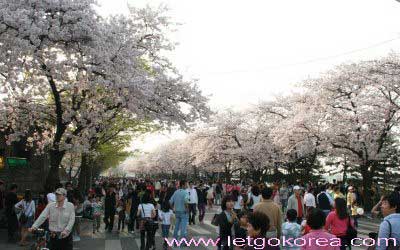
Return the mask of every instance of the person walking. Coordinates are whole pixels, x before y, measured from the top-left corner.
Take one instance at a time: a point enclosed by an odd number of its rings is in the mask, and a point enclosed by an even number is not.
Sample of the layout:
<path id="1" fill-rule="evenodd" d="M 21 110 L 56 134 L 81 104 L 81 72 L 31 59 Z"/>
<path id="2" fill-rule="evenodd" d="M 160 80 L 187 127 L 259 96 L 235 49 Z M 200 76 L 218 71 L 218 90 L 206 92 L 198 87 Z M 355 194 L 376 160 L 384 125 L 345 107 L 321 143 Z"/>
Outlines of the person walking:
<path id="1" fill-rule="evenodd" d="M 1 179 L 0 181 L 0 223 L 3 218 L 4 207 L 5 199 L 5 185 L 3 181 Z"/>
<path id="2" fill-rule="evenodd" d="M 125 227 L 125 220 L 126 214 L 125 216 L 126 209 L 126 205 L 124 199 L 120 199 L 118 202 L 117 212 L 118 216 L 118 233 L 121 229 L 121 231 L 124 231 Z"/>
<path id="3" fill-rule="evenodd" d="M 181 180 L 179 189 L 175 191 L 169 201 L 171 207 L 174 207 L 174 211 L 176 216 L 176 223 L 174 229 L 174 238 L 178 240 L 178 239 L 187 237 L 188 214 L 188 209 L 189 195 L 186 189 L 186 182 L 185 180 Z M 179 237 L 178 232 L 180 232 L 180 236 Z"/>
<path id="4" fill-rule="evenodd" d="M 239 192 L 239 190 L 235 189 L 232 192 L 232 198 L 234 202 L 234 210 L 236 214 L 238 214 L 242 211 L 243 207 L 244 204 L 242 195 Z"/>
<path id="5" fill-rule="evenodd" d="M 208 210 L 211 210 L 213 206 L 214 196 L 214 192 L 211 181 L 209 184 L 209 186 L 207 190 L 207 198 Z"/>
<path id="6" fill-rule="evenodd" d="M 288 198 L 288 194 L 289 190 L 288 190 L 286 182 L 285 184 L 284 182 L 279 190 L 280 198 L 282 206 L 282 211 L 285 211 L 287 206 Z"/>
<path id="7" fill-rule="evenodd" d="M 103 204 L 102 206 L 101 197 L 99 196 L 94 197 L 96 198 L 92 198 L 92 203 L 91 205 L 93 217 L 93 235 L 96 231 L 99 232 L 100 227 L 100 223 L 101 219 Z"/>
<path id="8" fill-rule="evenodd" d="M 16 204 L 15 205 L 15 209 L 19 210 L 20 211 L 20 215 L 19 219 L 21 232 L 21 239 L 19 243 L 20 246 L 25 246 L 29 244 L 26 240 L 28 230 L 32 225 L 34 221 L 35 209 L 35 203 L 32 199 L 32 194 L 31 192 L 28 188 L 25 192 L 23 200 L 22 200 Z"/>
<path id="9" fill-rule="evenodd" d="M 301 224 L 303 219 L 304 213 L 304 202 L 303 198 L 300 194 L 301 191 L 300 186 L 297 185 L 293 187 L 293 189 L 294 193 L 290 196 L 288 200 L 288 204 L 287 209 L 293 209 L 297 211 L 297 223 L 300 224 Z"/>
<path id="10" fill-rule="evenodd" d="M 129 215 L 130 220 L 129 218 L 128 230 L 130 233 L 134 233 L 135 226 L 137 222 L 136 220 L 137 210 L 138 212 L 138 207 L 140 203 L 140 201 L 137 190 L 135 189 L 133 189 L 128 199 L 129 199 L 130 203 L 131 203 L 131 207 Z"/>
<path id="11" fill-rule="evenodd" d="M 301 238 L 303 241 L 308 243 L 301 246 L 301 250 L 339 250 L 339 247 L 334 244 L 329 244 L 329 242 L 334 242 L 334 240 L 338 238 L 334 235 L 327 232 L 323 229 L 325 222 L 325 215 L 323 211 L 317 208 L 311 208 L 307 216 L 307 225 L 309 225 L 311 229 L 309 233 L 306 234 Z"/>
<path id="12" fill-rule="evenodd" d="M 246 204 L 250 212 L 252 212 L 254 208 L 254 206 L 260 202 L 262 197 L 260 193 L 260 189 L 258 185 L 253 185 L 249 194 L 248 195 L 247 204 Z"/>
<path id="13" fill-rule="evenodd" d="M 15 184 L 11 184 L 9 191 L 6 195 L 5 200 L 5 213 L 7 220 L 7 222 L 8 242 L 14 242 L 16 241 L 15 236 L 15 234 L 18 228 L 18 221 L 17 216 L 14 209 L 15 205 L 18 201 L 17 194 L 16 194 L 18 186 Z"/>
<path id="14" fill-rule="evenodd" d="M 334 201 L 331 196 L 330 193 L 329 195 L 323 186 L 321 189 L 321 192 L 317 195 L 316 200 L 316 202 L 317 208 L 321 209 L 324 213 L 326 217 L 331 211 L 334 205 Z"/>
<path id="15" fill-rule="evenodd" d="M 218 181 L 215 185 L 215 205 L 221 205 L 221 201 L 223 189 L 222 184 L 219 182 Z"/>
<path id="16" fill-rule="evenodd" d="M 205 212 L 207 201 L 207 190 L 204 186 L 204 185 L 203 181 L 201 181 L 198 188 L 196 188 L 196 190 L 198 197 L 198 201 L 199 219 L 199 223 L 202 224 L 205 216 Z"/>
<path id="17" fill-rule="evenodd" d="M 161 206 L 161 210 L 159 214 L 159 219 L 160 219 L 162 223 L 161 228 L 162 226 L 162 238 L 165 239 L 169 237 L 169 232 L 171 224 L 171 219 L 173 216 L 173 211 L 172 211 L 168 202 L 164 202 Z M 164 239 L 163 247 L 164 250 L 168 249 L 168 246 L 166 241 L 165 241 Z"/>
<path id="18" fill-rule="evenodd" d="M 334 189 L 334 193 L 333 197 L 335 201 L 336 198 L 340 198 L 345 199 L 345 197 L 341 191 L 341 190 L 340 186 L 336 186 Z"/>
<path id="19" fill-rule="evenodd" d="M 198 201 L 198 196 L 197 191 L 194 187 L 192 182 L 189 182 L 189 188 L 187 189 L 189 196 L 189 225 L 193 224 L 194 226 L 195 224 L 196 212 Z"/>
<path id="20" fill-rule="evenodd" d="M 335 198 L 335 210 L 330 212 L 326 218 L 325 229 L 326 230 L 331 233 L 337 237 L 341 240 L 341 244 L 340 249 L 345 250 L 347 245 L 351 250 L 351 245 L 349 241 L 349 238 L 347 234 L 348 227 L 350 226 L 354 228 L 354 223 L 349 214 L 346 205 L 345 199 L 341 198 Z"/>
<path id="21" fill-rule="evenodd" d="M 150 191 L 144 193 L 141 201 L 138 207 L 137 216 L 140 217 L 139 227 L 140 233 L 140 239 L 141 241 L 140 250 L 147 250 L 151 248 L 155 249 L 155 231 L 148 227 L 146 227 L 146 223 L 150 223 L 150 220 L 152 220 L 157 217 L 156 216 L 156 211 L 153 203 L 151 203 L 151 192 Z"/>
<path id="22" fill-rule="evenodd" d="M 113 185 L 110 185 L 106 194 L 105 201 L 105 214 L 104 216 L 105 230 L 108 230 L 108 232 L 112 232 L 116 210 L 117 198 L 117 194 L 115 193 L 115 189 Z"/>
<path id="23" fill-rule="evenodd" d="M 32 232 L 37 229 L 44 223 L 47 218 L 49 218 L 49 226 L 50 236 L 49 249 L 54 250 L 72 250 L 73 248 L 72 234 L 71 234 L 75 220 L 75 210 L 74 205 L 66 200 L 67 191 L 63 188 L 58 188 L 55 192 L 56 198 L 56 202 L 49 203 L 41 214 L 28 231 Z"/>
<path id="24" fill-rule="evenodd" d="M 315 208 L 316 206 L 316 199 L 314 195 L 314 189 L 311 187 L 310 186 L 304 196 L 304 199 L 305 211 L 308 211 L 308 208 L 313 207 Z"/>
<path id="25" fill-rule="evenodd" d="M 229 247 L 228 240 L 233 236 L 232 231 L 233 225 L 237 223 L 238 221 L 236 213 L 233 210 L 234 203 L 231 197 L 227 196 L 222 199 L 221 206 L 222 211 L 218 216 L 217 222 L 219 227 L 219 233 L 218 250 L 227 250 L 231 249 Z"/>
<path id="26" fill-rule="evenodd" d="M 273 190 L 269 187 L 265 187 L 261 192 L 262 198 L 261 202 L 260 202 L 254 206 L 254 212 L 260 212 L 265 214 L 268 216 L 270 224 L 269 227 L 269 231 L 265 235 L 269 238 L 280 238 L 281 234 L 282 226 L 282 213 L 280 207 L 280 205 L 276 204 L 272 199 Z"/>

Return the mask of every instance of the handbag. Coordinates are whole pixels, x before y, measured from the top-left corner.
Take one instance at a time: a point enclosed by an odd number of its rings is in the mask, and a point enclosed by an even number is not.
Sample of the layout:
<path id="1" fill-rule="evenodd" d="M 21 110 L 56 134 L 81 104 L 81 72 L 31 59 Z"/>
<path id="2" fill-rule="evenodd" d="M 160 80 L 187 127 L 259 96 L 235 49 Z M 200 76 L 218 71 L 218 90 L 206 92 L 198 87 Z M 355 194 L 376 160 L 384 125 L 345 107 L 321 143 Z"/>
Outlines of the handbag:
<path id="1" fill-rule="evenodd" d="M 31 202 L 28 207 L 28 209 L 27 207 L 26 209 L 24 205 L 24 209 L 23 209 L 19 218 L 20 225 L 21 224 L 26 224 L 28 221 L 28 217 L 25 212 L 27 210 L 31 207 Z M 29 212 L 28 215 L 30 212 L 29 210 Z M 26 202 L 25 203 L 26 205 Z"/>
<path id="2" fill-rule="evenodd" d="M 154 221 L 153 219 L 148 217 L 144 217 L 145 216 L 143 204 L 141 204 L 142 208 L 143 217 L 141 218 L 140 224 L 139 226 L 140 230 L 144 230 L 149 232 L 153 232 L 157 230 L 159 227 L 159 226 L 158 222 Z"/>
<path id="3" fill-rule="evenodd" d="M 350 215 L 348 218 L 348 224 L 346 232 L 346 238 L 348 241 L 349 242 L 357 237 L 357 231 L 352 225 L 351 227 Z"/>
<path id="4" fill-rule="evenodd" d="M 211 222 L 211 224 L 215 226 L 219 226 L 219 214 L 215 214 Z"/>
<path id="5" fill-rule="evenodd" d="M 388 240 L 388 245 L 386 246 L 386 250 L 399 250 L 400 248 L 400 246 L 393 243 L 393 240 Z M 392 230 L 391 223 L 387 220 L 383 220 L 386 221 L 389 225 L 389 235 L 388 239 L 392 238 Z M 377 245 L 376 246 L 376 242 L 375 241 L 375 245 L 370 246 L 366 249 L 369 250 L 375 250 Z M 377 234 L 375 240 L 378 237 Z M 375 238 L 370 236 L 369 236 L 371 238 Z"/>

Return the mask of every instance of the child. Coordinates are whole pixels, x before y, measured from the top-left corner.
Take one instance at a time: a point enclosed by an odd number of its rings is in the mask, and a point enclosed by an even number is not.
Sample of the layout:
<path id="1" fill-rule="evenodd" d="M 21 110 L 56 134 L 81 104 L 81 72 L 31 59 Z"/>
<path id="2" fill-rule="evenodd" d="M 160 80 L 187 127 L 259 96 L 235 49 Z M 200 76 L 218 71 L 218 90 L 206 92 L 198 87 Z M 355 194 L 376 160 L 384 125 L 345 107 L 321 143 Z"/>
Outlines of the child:
<path id="1" fill-rule="evenodd" d="M 163 236 L 164 240 L 163 248 L 166 249 L 168 248 L 167 243 L 164 238 L 168 238 L 169 236 L 169 231 L 171 223 L 171 217 L 173 217 L 173 212 L 171 209 L 168 201 L 166 201 L 162 203 L 161 210 L 159 213 L 159 218 L 162 222 L 162 238 Z"/>
<path id="2" fill-rule="evenodd" d="M 125 204 L 123 199 L 120 199 L 118 202 L 117 212 L 118 214 L 118 231 L 120 231 L 121 227 L 121 223 L 122 225 L 122 231 L 124 230 L 125 224 Z"/>
<path id="3" fill-rule="evenodd" d="M 101 219 L 102 209 L 102 202 L 100 201 L 101 197 L 99 196 L 94 197 L 96 198 L 92 198 L 92 202 L 91 206 L 93 211 L 92 210 L 93 218 L 93 234 L 97 230 L 98 233 L 99 231 Z"/>
<path id="4" fill-rule="evenodd" d="M 359 217 L 357 209 L 359 208 L 356 200 L 354 200 L 351 207 L 351 215 L 354 221 L 354 225 L 357 229 L 358 225 L 358 217 Z"/>
<path id="5" fill-rule="evenodd" d="M 297 212 L 297 211 L 293 209 L 289 209 L 286 214 L 287 220 L 287 222 L 283 223 L 282 226 L 282 236 L 286 239 L 292 238 L 291 242 L 293 246 L 288 246 L 288 243 L 284 246 L 282 246 L 282 249 L 287 249 L 296 250 L 301 248 L 295 244 L 294 243 L 295 239 L 300 237 L 301 235 L 301 226 L 296 222 Z"/>
<path id="6" fill-rule="evenodd" d="M 311 229 L 311 227 L 307 224 L 307 220 L 303 220 L 301 224 L 301 231 L 302 235 L 305 235 L 309 233 Z M 307 214 L 308 214 L 312 211 L 313 207 L 308 207 L 307 210 Z"/>

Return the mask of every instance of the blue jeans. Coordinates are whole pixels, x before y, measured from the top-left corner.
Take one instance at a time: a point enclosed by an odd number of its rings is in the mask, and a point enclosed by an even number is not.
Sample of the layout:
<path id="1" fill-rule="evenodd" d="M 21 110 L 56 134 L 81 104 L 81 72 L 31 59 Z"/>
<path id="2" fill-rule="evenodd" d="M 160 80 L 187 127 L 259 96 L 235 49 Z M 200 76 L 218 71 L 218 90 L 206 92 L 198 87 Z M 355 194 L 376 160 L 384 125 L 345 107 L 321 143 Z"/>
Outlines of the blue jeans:
<path id="1" fill-rule="evenodd" d="M 170 225 L 163 225 L 165 224 L 161 225 L 162 230 L 163 244 L 163 249 L 166 250 L 168 249 L 167 241 L 165 239 L 169 237 L 169 233 Z"/>
<path id="2" fill-rule="evenodd" d="M 174 231 L 174 238 L 178 240 L 182 238 L 186 238 L 187 236 L 188 215 L 188 213 L 186 212 L 180 211 L 176 211 L 175 214 L 176 217 L 176 221 Z M 180 237 L 178 237 L 178 231 L 180 231 Z"/>

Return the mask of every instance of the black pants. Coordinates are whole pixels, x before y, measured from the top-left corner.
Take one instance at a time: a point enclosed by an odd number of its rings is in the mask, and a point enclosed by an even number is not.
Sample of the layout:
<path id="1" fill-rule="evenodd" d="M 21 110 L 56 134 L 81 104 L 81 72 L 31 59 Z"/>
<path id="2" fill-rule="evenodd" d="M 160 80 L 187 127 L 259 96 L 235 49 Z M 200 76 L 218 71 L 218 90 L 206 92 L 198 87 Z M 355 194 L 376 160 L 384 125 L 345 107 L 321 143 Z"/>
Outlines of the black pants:
<path id="1" fill-rule="evenodd" d="M 61 239 L 56 238 L 58 237 L 52 238 L 51 237 L 48 245 L 48 248 L 51 250 L 73 250 L 73 246 L 72 235 L 71 233 L 68 237 Z"/>
<path id="2" fill-rule="evenodd" d="M 351 242 L 348 241 L 347 237 L 343 236 L 337 236 L 340 240 L 341 241 L 340 250 L 346 250 L 347 247 L 351 250 Z"/>
<path id="3" fill-rule="evenodd" d="M 141 230 L 140 233 L 141 244 L 140 249 L 143 250 L 147 250 L 151 248 L 151 247 L 155 248 L 155 235 L 156 231 L 151 231 Z M 145 241 L 146 238 L 146 243 Z"/>
<path id="4" fill-rule="evenodd" d="M 128 231 L 134 231 L 135 226 L 135 222 L 136 218 L 137 210 L 131 210 L 130 217 L 128 225 Z"/>
<path id="5" fill-rule="evenodd" d="M 125 226 L 125 218 L 119 218 L 118 221 L 118 230 L 120 230 L 121 229 L 121 225 L 122 223 L 122 230 L 124 230 Z"/>
<path id="6" fill-rule="evenodd" d="M 18 220 L 16 215 L 14 214 L 12 215 L 7 215 L 7 226 L 8 236 L 8 240 L 11 241 L 15 240 L 15 234 L 18 228 Z"/>
<path id="7" fill-rule="evenodd" d="M 189 206 L 189 225 L 191 224 L 195 224 L 196 210 L 196 205 L 198 205 L 194 203 L 190 203 Z"/>
<path id="8" fill-rule="evenodd" d="M 104 220 L 105 225 L 109 232 L 111 232 L 113 228 L 114 223 L 115 211 L 114 213 L 110 212 L 112 213 L 105 213 Z"/>

